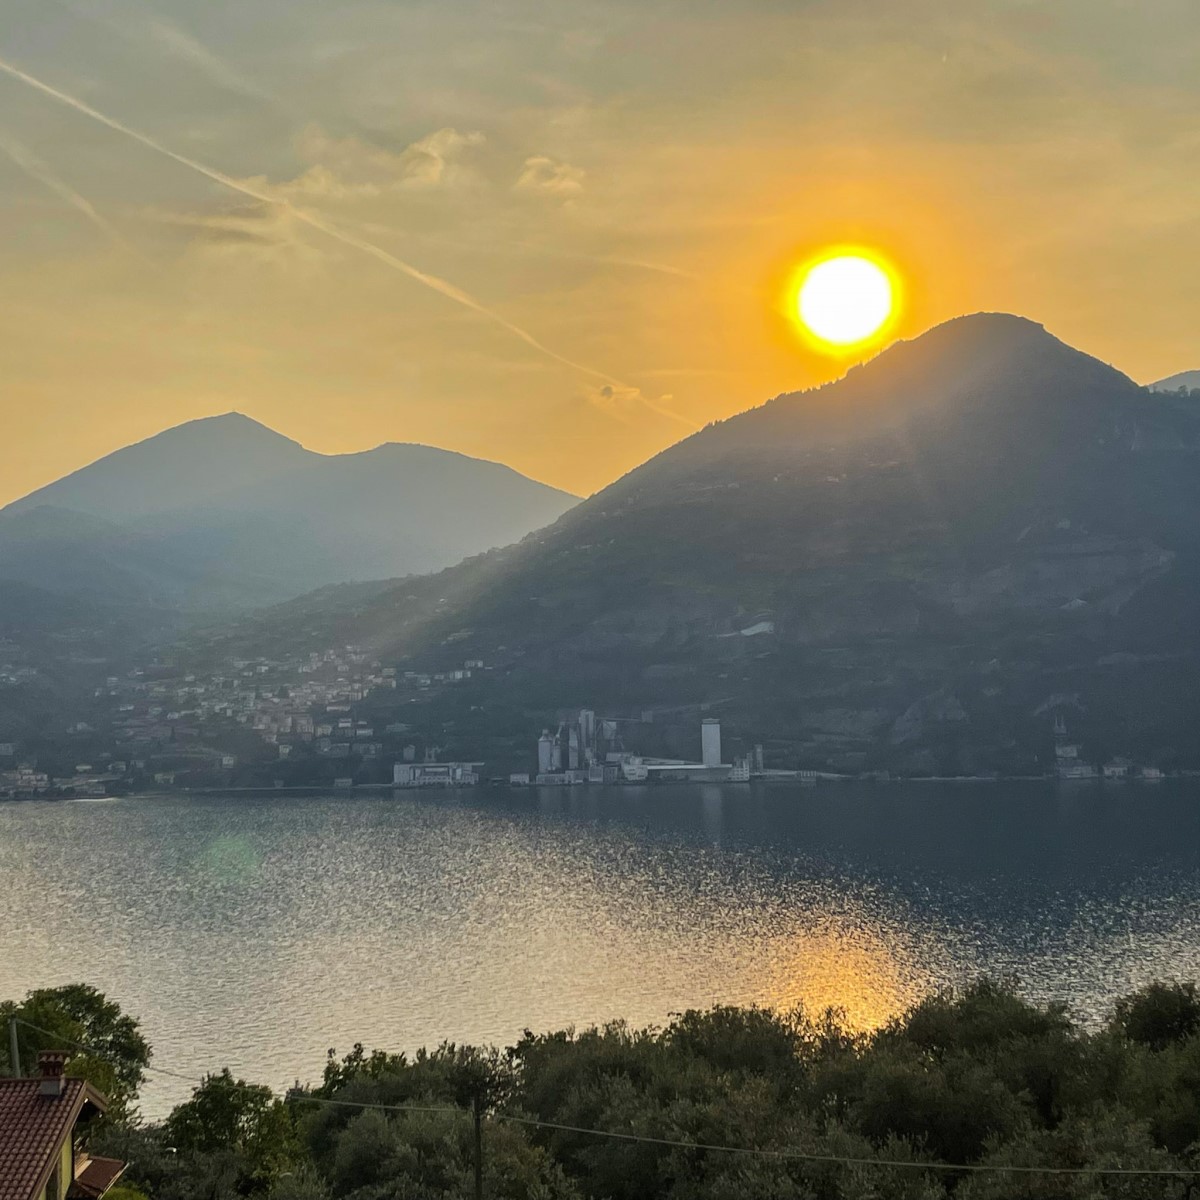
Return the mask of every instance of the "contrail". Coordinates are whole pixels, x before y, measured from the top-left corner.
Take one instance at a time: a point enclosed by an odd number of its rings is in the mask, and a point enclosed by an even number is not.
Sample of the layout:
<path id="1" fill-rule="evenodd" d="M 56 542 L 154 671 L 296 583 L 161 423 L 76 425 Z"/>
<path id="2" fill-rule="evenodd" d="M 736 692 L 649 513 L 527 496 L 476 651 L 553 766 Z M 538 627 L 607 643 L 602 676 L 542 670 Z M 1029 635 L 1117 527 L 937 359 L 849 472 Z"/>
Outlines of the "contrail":
<path id="1" fill-rule="evenodd" d="M 231 67 L 185 30 L 159 16 L 145 4 L 119 5 L 120 13 L 93 11 L 93 6 L 73 0 L 58 0 L 59 5 L 74 17 L 91 22 L 133 44 L 142 47 L 150 41 L 166 49 L 173 55 L 189 62 L 217 86 L 269 106 L 283 113 L 283 108 L 277 99 L 254 82 Z M 132 19 L 128 24 L 120 20 L 121 15 Z"/>
<path id="2" fill-rule="evenodd" d="M 276 98 L 253 81 L 240 74 L 183 29 L 161 18 L 150 17 L 145 31 L 158 43 L 177 56 L 187 60 L 217 85 L 235 93 L 282 111 L 282 106 Z"/>
<path id="3" fill-rule="evenodd" d="M 573 360 L 547 347 L 530 333 L 484 305 L 466 292 L 443 279 L 422 271 L 371 242 L 263 190 L 173 150 L 152 138 L 0 58 L 0 71 L 62 104 L 221 185 L 263 203 L 283 208 L 300 222 L 383 263 L 499 326 L 545 357 L 582 374 L 621 388 L 629 387 L 609 374 Z M 669 414 L 674 419 L 694 429 L 693 423 L 676 414 Z M 668 411 L 648 403 L 650 409 L 665 415 Z"/>
<path id="4" fill-rule="evenodd" d="M 567 250 L 518 241 L 491 245 L 485 248 L 487 253 L 500 254 L 531 253 L 542 257 L 571 261 L 578 261 L 617 266 L 670 276 L 693 282 L 706 282 L 705 276 L 674 266 L 640 259 Z M 401 232 L 391 226 L 376 222 L 364 222 L 359 225 L 365 232 L 394 236 L 402 236 Z"/>
<path id="5" fill-rule="evenodd" d="M 84 197 L 52 172 L 50 168 L 22 143 L 6 132 L 0 131 L 0 150 L 29 177 L 46 188 L 84 216 L 110 240 L 124 250 L 141 257 L 140 252 Z"/>

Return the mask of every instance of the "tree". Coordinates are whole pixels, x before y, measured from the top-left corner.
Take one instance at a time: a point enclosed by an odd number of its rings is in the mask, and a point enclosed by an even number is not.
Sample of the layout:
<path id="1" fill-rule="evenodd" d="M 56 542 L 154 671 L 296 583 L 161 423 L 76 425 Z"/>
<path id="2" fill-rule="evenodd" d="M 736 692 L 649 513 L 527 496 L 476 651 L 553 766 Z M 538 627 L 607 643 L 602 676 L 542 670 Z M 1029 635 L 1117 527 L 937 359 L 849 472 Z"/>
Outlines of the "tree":
<path id="1" fill-rule="evenodd" d="M 181 1154 L 196 1158 L 232 1152 L 240 1157 L 244 1180 L 251 1186 L 267 1186 L 302 1158 L 292 1113 L 286 1103 L 275 1098 L 269 1088 L 236 1079 L 226 1067 L 219 1074 L 206 1076 L 189 1101 L 176 1107 L 165 1121 L 163 1132 L 166 1143 Z"/>
<path id="2" fill-rule="evenodd" d="M 1087 1173 L 1086 1168 L 1140 1169 L 1167 1172 L 1179 1165 L 1162 1148 L 1155 1146 L 1144 1123 L 1118 1108 L 1087 1117 L 1074 1117 L 1052 1131 L 1030 1131 L 1004 1145 L 997 1144 L 984 1161 L 989 1166 L 1076 1168 L 1079 1173 L 1063 1174 L 995 1171 L 977 1174 L 964 1181 L 956 1192 L 957 1200 L 1181 1200 L 1191 1192 L 1185 1176 L 1159 1175 L 1103 1175 Z"/>
<path id="3" fill-rule="evenodd" d="M 31 991 L 22 1002 L 8 1001 L 0 1004 L 0 1021 L 6 1028 L 11 1019 L 16 1017 L 22 1072 L 33 1073 L 39 1051 L 60 1050 L 71 1054 L 66 1073 L 91 1083 L 109 1099 L 108 1119 L 118 1121 L 129 1119 L 151 1057 L 151 1048 L 141 1034 L 137 1020 L 123 1013 L 119 1005 L 88 984 L 73 984 Z M 12 1072 L 7 1038 L 0 1038 L 0 1059 L 7 1073 Z"/>
<path id="4" fill-rule="evenodd" d="M 1195 983 L 1166 983 L 1154 982 L 1118 1002 L 1115 1010 L 1114 1023 L 1127 1038 L 1156 1050 L 1165 1049 L 1168 1045 L 1185 1040 L 1200 1030 L 1200 1001 Z"/>

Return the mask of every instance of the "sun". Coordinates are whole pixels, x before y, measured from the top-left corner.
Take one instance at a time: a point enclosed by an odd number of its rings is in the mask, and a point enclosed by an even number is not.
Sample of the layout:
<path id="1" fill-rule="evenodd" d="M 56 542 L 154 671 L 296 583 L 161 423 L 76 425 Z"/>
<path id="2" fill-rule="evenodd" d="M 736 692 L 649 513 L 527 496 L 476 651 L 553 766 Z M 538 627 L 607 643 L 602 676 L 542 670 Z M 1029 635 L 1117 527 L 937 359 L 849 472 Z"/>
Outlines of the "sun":
<path id="1" fill-rule="evenodd" d="M 849 354 L 881 341 L 892 327 L 898 315 L 900 299 L 899 277 L 894 267 L 877 253 L 859 248 L 840 247 L 828 249 L 802 266 L 797 273 L 794 285 L 794 317 L 816 350 L 835 355 Z"/>

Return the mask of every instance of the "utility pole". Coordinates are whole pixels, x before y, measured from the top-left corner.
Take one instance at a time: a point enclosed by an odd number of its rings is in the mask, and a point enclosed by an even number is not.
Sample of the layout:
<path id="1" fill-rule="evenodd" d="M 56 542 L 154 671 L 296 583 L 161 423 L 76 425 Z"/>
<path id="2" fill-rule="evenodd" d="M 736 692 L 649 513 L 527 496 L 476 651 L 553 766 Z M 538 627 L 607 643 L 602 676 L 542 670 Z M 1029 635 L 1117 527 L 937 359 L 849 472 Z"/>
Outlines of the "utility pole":
<path id="1" fill-rule="evenodd" d="M 14 1078 L 20 1078 L 22 1074 L 20 1060 L 17 1018 L 11 1017 L 9 1023 L 10 1045 L 10 1064 Z"/>
<path id="2" fill-rule="evenodd" d="M 474 1200 L 483 1200 L 483 1163 L 482 1140 L 482 1106 L 480 1093 L 476 1092 L 473 1098 L 474 1144 Z"/>

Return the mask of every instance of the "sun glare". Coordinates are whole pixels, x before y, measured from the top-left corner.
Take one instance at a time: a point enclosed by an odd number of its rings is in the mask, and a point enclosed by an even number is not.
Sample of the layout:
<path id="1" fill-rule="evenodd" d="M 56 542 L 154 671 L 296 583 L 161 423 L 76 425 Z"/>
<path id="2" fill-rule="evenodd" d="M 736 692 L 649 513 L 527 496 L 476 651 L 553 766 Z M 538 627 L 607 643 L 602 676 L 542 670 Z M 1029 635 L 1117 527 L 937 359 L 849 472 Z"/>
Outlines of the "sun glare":
<path id="1" fill-rule="evenodd" d="M 795 318 L 816 348 L 830 354 L 847 354 L 881 340 L 893 324 L 898 312 L 899 294 L 898 278 L 893 267 L 878 256 L 865 251 L 840 248 L 824 254 L 807 264 L 798 272 L 794 303 Z"/>

